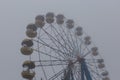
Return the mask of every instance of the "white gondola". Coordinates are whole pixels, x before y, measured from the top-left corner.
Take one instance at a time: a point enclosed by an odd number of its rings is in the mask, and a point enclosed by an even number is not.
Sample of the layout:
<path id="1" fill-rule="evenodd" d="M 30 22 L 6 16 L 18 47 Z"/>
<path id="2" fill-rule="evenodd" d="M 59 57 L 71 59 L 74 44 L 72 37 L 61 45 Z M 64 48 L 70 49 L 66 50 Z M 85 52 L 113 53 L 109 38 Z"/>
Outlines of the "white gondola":
<path id="1" fill-rule="evenodd" d="M 27 67 L 29 69 L 34 69 L 35 67 L 35 63 L 32 61 L 28 60 L 23 63 L 23 67 Z"/>
<path id="2" fill-rule="evenodd" d="M 99 53 L 98 52 L 98 48 L 97 47 L 93 47 L 91 48 L 92 54 L 93 56 L 97 56 Z"/>
<path id="3" fill-rule="evenodd" d="M 56 17 L 56 19 L 61 20 L 63 20 L 65 18 L 64 15 L 60 14 L 59 13 Z"/>
<path id="4" fill-rule="evenodd" d="M 59 13 L 56 17 L 56 22 L 59 26 L 60 25 L 64 23 L 64 15 L 60 14 Z"/>
<path id="5" fill-rule="evenodd" d="M 97 62 L 99 63 L 103 63 L 104 61 L 104 59 L 98 59 Z"/>
<path id="6" fill-rule="evenodd" d="M 33 29 L 27 29 L 26 34 L 29 38 L 35 38 L 37 36 L 37 32 L 32 30 Z"/>
<path id="7" fill-rule="evenodd" d="M 43 23 L 45 19 L 44 20 L 44 15 L 39 15 L 37 16 L 36 16 L 35 20 L 41 20 Z"/>
<path id="8" fill-rule="evenodd" d="M 25 46 L 23 46 L 20 51 L 22 51 L 20 52 L 24 55 L 31 55 L 33 53 L 33 49 L 29 47 Z"/>
<path id="9" fill-rule="evenodd" d="M 99 69 L 101 69 L 105 67 L 105 64 L 101 63 L 99 63 L 98 66 Z"/>
<path id="10" fill-rule="evenodd" d="M 21 44 L 23 46 L 32 47 L 33 45 L 33 41 L 30 39 L 24 39 Z"/>
<path id="11" fill-rule="evenodd" d="M 66 26 L 68 29 L 72 29 L 74 26 L 74 21 L 72 19 L 68 19 L 66 22 Z"/>
<path id="12" fill-rule="evenodd" d="M 46 22 L 50 24 L 54 22 L 54 13 L 50 12 L 46 14 Z"/>
<path id="13" fill-rule="evenodd" d="M 89 36 L 87 36 L 83 39 L 86 41 L 90 41 L 91 37 Z"/>
<path id="14" fill-rule="evenodd" d="M 90 36 L 86 36 L 84 39 L 85 41 L 85 45 L 90 45 L 91 44 L 91 40 Z"/>
<path id="15" fill-rule="evenodd" d="M 96 47 L 94 47 L 90 49 L 92 50 L 90 51 L 94 52 L 98 51 L 98 48 Z"/>
<path id="16" fill-rule="evenodd" d="M 28 70 L 26 71 L 22 71 L 21 75 L 22 75 L 23 78 L 27 79 L 32 80 L 35 75 L 35 72 L 31 72 Z"/>
<path id="17" fill-rule="evenodd" d="M 78 27 L 75 29 L 75 33 L 77 36 L 81 36 L 83 34 L 82 27 Z"/>
<path id="18" fill-rule="evenodd" d="M 91 41 L 85 41 L 85 45 L 90 45 L 91 43 Z"/>
<path id="19" fill-rule="evenodd" d="M 44 16 L 42 15 L 38 15 L 37 17 L 36 15 L 35 21 L 35 25 L 40 28 L 42 28 L 45 24 L 44 20 Z"/>
<path id="20" fill-rule="evenodd" d="M 32 24 L 28 24 L 26 28 L 27 29 L 32 29 L 34 31 L 38 30 L 37 29 L 36 25 L 31 23 Z"/>
<path id="21" fill-rule="evenodd" d="M 105 71 L 100 74 L 103 76 L 108 76 L 109 72 L 108 74 L 108 71 Z"/>

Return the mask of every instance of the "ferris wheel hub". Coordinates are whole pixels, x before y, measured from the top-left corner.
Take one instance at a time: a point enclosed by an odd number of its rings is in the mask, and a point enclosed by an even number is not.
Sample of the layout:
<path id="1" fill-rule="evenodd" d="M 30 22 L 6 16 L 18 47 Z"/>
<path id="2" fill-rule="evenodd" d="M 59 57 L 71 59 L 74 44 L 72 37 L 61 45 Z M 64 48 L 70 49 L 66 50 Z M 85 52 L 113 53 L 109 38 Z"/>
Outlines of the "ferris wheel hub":
<path id="1" fill-rule="evenodd" d="M 80 63 L 85 60 L 85 59 L 79 56 L 77 56 L 77 61 Z"/>

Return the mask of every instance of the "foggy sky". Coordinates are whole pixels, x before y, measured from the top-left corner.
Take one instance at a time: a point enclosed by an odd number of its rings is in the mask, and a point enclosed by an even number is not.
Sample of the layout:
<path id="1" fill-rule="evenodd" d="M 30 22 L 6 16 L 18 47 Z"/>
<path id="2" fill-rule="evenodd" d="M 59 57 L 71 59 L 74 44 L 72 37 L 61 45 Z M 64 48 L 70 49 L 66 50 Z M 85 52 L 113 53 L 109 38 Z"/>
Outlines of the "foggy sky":
<path id="1" fill-rule="evenodd" d="M 21 46 L 21 42 L 25 37 L 25 33 L 26 25 L 30 23 L 34 22 L 34 17 L 39 14 L 45 14 L 48 12 L 53 12 L 56 14 L 61 13 L 65 15 L 68 18 L 74 19 L 76 23 L 82 26 L 85 32 L 91 36 L 92 37 L 92 41 L 99 47 L 99 51 L 102 56 L 105 60 L 106 65 L 106 69 L 109 71 L 111 80 L 118 80 L 120 75 L 119 76 L 120 66 L 120 39 L 120 0 L 0 0 L 0 51 L 1 49 L 0 56 L 0 76 L 1 80 L 23 80 L 23 79 L 20 74 L 22 70 L 22 65 L 21 67 L 22 62 L 27 58 L 25 56 L 21 55 L 20 50 L 19 52 Z"/>

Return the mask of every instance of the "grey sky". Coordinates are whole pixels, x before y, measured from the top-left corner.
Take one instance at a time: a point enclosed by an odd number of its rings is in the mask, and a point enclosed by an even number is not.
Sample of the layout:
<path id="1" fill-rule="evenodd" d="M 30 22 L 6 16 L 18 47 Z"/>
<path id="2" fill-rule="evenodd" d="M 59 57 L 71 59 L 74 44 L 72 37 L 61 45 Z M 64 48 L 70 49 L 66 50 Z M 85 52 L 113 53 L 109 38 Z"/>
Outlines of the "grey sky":
<path id="1" fill-rule="evenodd" d="M 82 26 L 85 32 L 91 36 L 93 41 L 99 48 L 99 50 L 102 56 L 105 60 L 106 66 L 107 64 L 107 69 L 110 73 L 110 76 L 111 80 L 115 80 L 119 79 L 120 63 L 119 64 L 120 58 L 120 35 L 120 8 L 120 0 L 0 0 L 0 51 L 1 49 L 0 56 L 0 78 L 6 80 L 21 80 L 23 79 L 20 74 L 22 70 L 21 63 L 27 58 L 21 54 L 19 50 L 21 46 L 21 42 L 25 37 L 25 29 L 27 24 L 34 22 L 34 17 L 39 14 L 44 14 L 50 11 L 50 12 L 54 12 L 55 14 L 59 13 L 63 13 L 67 18 L 71 18 L 75 20 L 76 23 Z"/>

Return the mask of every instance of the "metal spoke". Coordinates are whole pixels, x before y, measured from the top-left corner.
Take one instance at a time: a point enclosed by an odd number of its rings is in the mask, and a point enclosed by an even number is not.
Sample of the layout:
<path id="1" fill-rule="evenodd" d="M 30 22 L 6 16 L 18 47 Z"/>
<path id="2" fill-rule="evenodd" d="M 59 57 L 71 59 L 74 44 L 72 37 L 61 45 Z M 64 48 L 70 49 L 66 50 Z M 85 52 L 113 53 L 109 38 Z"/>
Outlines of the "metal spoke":
<path id="1" fill-rule="evenodd" d="M 47 80 L 54 80 L 55 79 L 63 73 L 65 69 L 62 69 L 62 70 L 55 74 L 50 78 Z"/>
<path id="2" fill-rule="evenodd" d="M 33 61 L 37 63 L 38 62 L 42 63 L 40 65 L 36 65 L 37 67 L 42 66 L 53 66 L 64 65 L 68 65 L 68 60 L 42 60 L 38 61 Z M 51 63 L 52 61 L 52 65 Z"/>
<path id="3" fill-rule="evenodd" d="M 94 71 L 90 66 L 90 64 L 88 64 L 89 66 L 88 67 L 91 73 L 93 73 L 97 76 L 101 78 L 103 77 L 96 71 L 95 72 L 96 68 Z"/>
<path id="4" fill-rule="evenodd" d="M 60 50 L 51 46 L 42 40 L 40 38 L 40 41 L 33 40 L 37 42 L 38 42 L 38 43 L 50 48 L 51 49 L 54 51 L 60 52 L 60 53 L 65 54 L 65 52 L 63 52 Z M 60 56 L 64 58 L 61 54 L 59 54 Z M 40 42 L 41 41 L 43 42 Z"/>

